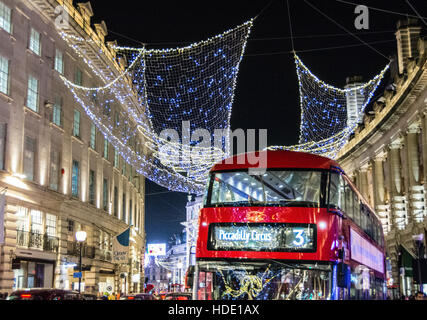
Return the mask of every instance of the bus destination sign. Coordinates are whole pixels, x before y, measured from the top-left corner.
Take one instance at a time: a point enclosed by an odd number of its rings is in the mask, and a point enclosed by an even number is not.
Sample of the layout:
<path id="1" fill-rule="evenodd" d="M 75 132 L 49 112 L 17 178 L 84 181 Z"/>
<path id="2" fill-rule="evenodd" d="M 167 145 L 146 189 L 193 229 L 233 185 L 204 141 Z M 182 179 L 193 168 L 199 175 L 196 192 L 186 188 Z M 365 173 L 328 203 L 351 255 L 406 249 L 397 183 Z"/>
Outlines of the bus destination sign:
<path id="1" fill-rule="evenodd" d="M 210 225 L 208 250 L 225 251 L 280 251 L 287 252 L 291 251 L 304 252 L 312 252 L 316 251 L 316 230 L 314 224 L 300 224 L 278 223 L 215 223 Z"/>

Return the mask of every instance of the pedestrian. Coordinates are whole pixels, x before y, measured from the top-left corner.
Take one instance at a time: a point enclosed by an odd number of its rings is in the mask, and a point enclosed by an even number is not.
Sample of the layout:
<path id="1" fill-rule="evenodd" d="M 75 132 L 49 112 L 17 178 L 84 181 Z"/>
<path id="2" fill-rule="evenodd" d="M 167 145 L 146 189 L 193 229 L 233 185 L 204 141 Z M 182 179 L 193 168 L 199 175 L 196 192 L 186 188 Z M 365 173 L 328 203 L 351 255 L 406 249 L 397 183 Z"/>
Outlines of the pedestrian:
<path id="1" fill-rule="evenodd" d="M 425 300 L 425 294 L 420 291 L 418 291 L 415 296 L 414 300 Z"/>

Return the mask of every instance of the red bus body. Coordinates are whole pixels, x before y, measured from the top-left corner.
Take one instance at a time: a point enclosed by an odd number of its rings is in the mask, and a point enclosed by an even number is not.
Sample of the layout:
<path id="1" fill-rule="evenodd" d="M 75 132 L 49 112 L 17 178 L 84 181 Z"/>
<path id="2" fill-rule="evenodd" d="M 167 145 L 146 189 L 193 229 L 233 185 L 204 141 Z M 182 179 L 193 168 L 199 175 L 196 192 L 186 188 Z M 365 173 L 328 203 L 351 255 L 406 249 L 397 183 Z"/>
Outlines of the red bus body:
<path id="1" fill-rule="evenodd" d="M 204 272 L 203 265 L 210 264 L 215 270 L 215 263 L 226 263 L 230 261 L 239 261 L 243 264 L 249 265 L 254 262 L 267 261 L 277 261 L 288 264 L 306 264 L 310 266 L 320 264 L 330 267 L 331 277 L 338 263 L 344 263 L 350 270 L 355 270 L 362 262 L 352 260 L 350 228 L 361 237 L 364 244 L 368 243 L 381 253 L 384 260 L 385 254 L 382 231 L 376 237 L 382 241 L 382 246 L 372 240 L 352 219 L 346 218 L 342 212 L 338 214 L 326 207 L 248 206 L 210 206 L 205 204 L 199 215 L 199 226 L 196 250 L 196 258 L 197 262 L 194 298 L 199 299 L 213 299 L 213 294 L 206 291 L 208 286 L 213 293 L 214 284 L 206 282 L 207 277 L 215 277 L 215 271 Z M 245 224 L 250 227 L 254 224 L 266 223 L 273 226 L 278 223 L 297 224 L 315 224 L 315 248 L 310 252 L 261 251 L 251 250 L 214 250 L 209 247 L 209 231 L 212 224 L 228 224 Z M 357 195 L 366 207 L 373 213 L 373 211 L 359 193 L 351 182 L 345 175 L 335 161 L 324 157 L 300 152 L 282 151 L 262 151 L 267 160 L 267 170 L 282 169 L 308 170 L 312 169 L 327 172 L 339 172 L 342 177 Z M 242 163 L 238 162 L 237 156 L 212 166 L 211 173 L 222 172 L 244 171 L 257 166 L 250 164 L 247 160 Z M 383 269 L 377 270 L 369 268 L 370 280 L 375 279 L 384 281 L 385 275 L 385 263 L 383 259 Z M 364 298 L 383 298 L 385 294 L 385 285 L 379 289 L 378 284 L 371 293 L 364 294 Z M 329 294 L 328 299 L 350 299 L 350 286 L 346 292 Z M 378 219 L 373 215 L 371 222 L 378 223 Z M 207 196 L 209 196 L 212 186 L 207 190 Z M 352 271 L 352 282 L 356 281 L 354 276 Z M 238 298 L 237 293 L 231 298 Z M 339 256 L 344 252 L 345 256 Z M 327 297 L 323 291 L 323 297 Z"/>

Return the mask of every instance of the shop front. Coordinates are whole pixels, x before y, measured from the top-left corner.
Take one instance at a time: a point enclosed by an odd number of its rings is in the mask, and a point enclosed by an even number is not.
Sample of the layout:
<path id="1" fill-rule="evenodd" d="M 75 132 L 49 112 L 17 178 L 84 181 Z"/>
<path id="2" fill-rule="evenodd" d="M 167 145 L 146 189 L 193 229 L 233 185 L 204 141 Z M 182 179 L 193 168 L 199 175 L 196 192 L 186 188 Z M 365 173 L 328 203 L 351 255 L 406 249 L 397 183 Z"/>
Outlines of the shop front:
<path id="1" fill-rule="evenodd" d="M 52 261 L 36 259 L 31 259 L 18 257 L 12 260 L 12 266 L 14 274 L 14 279 L 13 290 L 21 289 L 26 288 L 53 288 L 54 270 L 54 262 Z"/>
<path id="2" fill-rule="evenodd" d="M 101 269 L 99 272 L 98 292 L 101 294 L 105 294 L 106 293 L 109 295 L 118 291 L 115 284 L 115 274 L 114 270 L 105 270 Z"/>

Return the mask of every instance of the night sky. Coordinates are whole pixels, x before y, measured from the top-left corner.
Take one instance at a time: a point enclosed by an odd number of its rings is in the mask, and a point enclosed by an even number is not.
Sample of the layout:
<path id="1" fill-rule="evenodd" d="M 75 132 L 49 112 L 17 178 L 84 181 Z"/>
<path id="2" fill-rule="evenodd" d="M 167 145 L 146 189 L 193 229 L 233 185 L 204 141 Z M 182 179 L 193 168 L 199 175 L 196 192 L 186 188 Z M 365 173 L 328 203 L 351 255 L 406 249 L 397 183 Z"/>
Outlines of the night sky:
<path id="1" fill-rule="evenodd" d="M 141 42 L 146 43 L 148 48 L 176 48 L 214 36 L 238 25 L 261 13 L 254 23 L 240 67 L 235 93 L 231 123 L 232 129 L 268 129 L 268 145 L 289 145 L 298 143 L 300 116 L 298 85 L 293 56 L 286 0 L 269 0 L 245 1 L 241 0 L 189 1 L 130 1 L 108 2 L 104 0 L 91 0 L 94 13 L 93 24 L 105 20 L 109 33 L 106 40 L 117 40 L 119 44 L 139 47 Z M 335 86 L 344 87 L 346 76 L 361 75 L 365 81 L 370 79 L 388 64 L 387 59 L 367 46 L 301 0 L 289 0 L 294 48 L 306 66 L 322 80 Z M 397 20 L 406 16 L 375 10 L 374 8 L 412 15 L 417 15 L 405 1 L 380 0 L 376 1 L 361 1 L 309 0 L 311 4 L 349 31 L 355 34 L 366 42 L 389 41 L 370 44 L 387 57 L 396 51 L 395 33 Z M 171 192 L 147 180 L 146 187 L 146 221 L 147 243 L 168 241 L 172 234 L 181 232 L 182 227 L 179 222 L 185 221 L 186 194 Z M 369 30 L 356 30 L 354 20 L 358 14 L 354 13 L 355 5 L 346 2 L 355 2 L 369 6 Z M 427 17 L 426 0 L 409 0 L 421 16 Z M 340 49 L 333 47 L 358 45 Z"/>

